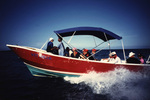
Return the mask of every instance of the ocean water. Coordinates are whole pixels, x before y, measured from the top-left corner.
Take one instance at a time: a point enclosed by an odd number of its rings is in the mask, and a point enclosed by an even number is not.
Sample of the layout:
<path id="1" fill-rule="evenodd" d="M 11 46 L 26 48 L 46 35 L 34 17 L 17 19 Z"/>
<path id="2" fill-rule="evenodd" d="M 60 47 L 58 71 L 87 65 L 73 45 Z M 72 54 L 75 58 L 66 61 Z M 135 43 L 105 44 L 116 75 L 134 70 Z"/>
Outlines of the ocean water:
<path id="1" fill-rule="evenodd" d="M 66 77 L 62 78 L 56 77 L 33 77 L 27 68 L 23 63 L 13 52 L 9 51 L 1 51 L 0 54 L 1 58 L 0 59 L 0 100 L 150 100 L 150 68 L 146 68 L 143 72 L 130 72 L 130 71 L 123 68 L 117 69 L 114 70 L 106 73 L 102 73 L 90 72 L 86 75 L 84 75 L 80 77 Z M 145 56 L 145 60 L 148 60 L 147 59 L 150 54 L 150 49 L 140 49 L 138 50 L 126 50 L 126 56 L 131 51 L 135 52 L 136 54 L 141 53 Z M 98 58 L 107 58 L 109 51 L 105 50 L 100 52 L 95 56 Z M 120 58 L 123 59 L 122 51 L 118 50 L 115 50 Z"/>

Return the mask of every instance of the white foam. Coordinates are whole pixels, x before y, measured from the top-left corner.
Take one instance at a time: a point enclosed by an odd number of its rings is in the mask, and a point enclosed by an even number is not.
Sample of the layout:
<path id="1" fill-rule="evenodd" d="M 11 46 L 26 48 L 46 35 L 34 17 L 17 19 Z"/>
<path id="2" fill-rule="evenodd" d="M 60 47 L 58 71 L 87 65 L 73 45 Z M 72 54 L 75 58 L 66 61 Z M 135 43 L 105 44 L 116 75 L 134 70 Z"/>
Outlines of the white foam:
<path id="1" fill-rule="evenodd" d="M 137 72 L 130 72 L 129 70 L 122 68 L 118 68 L 120 69 L 114 69 L 116 70 L 105 73 L 97 73 L 93 71 L 88 73 L 88 74 L 78 77 L 65 77 L 64 79 L 72 84 L 76 84 L 83 83 L 91 87 L 93 91 L 93 93 L 105 95 L 109 95 L 111 99 L 118 99 L 127 98 L 127 100 L 145 100 L 149 98 L 150 98 L 149 94 L 148 94 L 150 91 L 150 77 L 141 73 Z"/>

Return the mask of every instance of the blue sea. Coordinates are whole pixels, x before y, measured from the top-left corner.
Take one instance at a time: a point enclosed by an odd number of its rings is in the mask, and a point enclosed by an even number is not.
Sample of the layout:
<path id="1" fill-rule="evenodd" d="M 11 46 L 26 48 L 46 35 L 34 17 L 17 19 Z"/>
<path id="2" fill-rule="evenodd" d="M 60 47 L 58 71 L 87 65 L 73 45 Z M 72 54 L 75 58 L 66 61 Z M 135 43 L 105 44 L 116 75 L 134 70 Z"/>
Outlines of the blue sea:
<path id="1" fill-rule="evenodd" d="M 81 76 L 82 77 L 66 77 L 62 78 L 56 77 L 38 77 L 32 76 L 28 69 L 27 68 L 19 58 L 11 51 L 0 51 L 0 100 L 150 100 L 150 68 L 146 68 L 143 72 L 131 72 L 128 70 L 123 68 L 117 69 L 113 69 L 115 70 L 105 73 L 103 73 L 89 72 L 89 74 Z M 147 59 L 150 54 L 150 49 L 129 49 L 124 51 L 126 51 L 126 56 L 128 56 L 129 52 L 141 53 L 146 57 L 143 59 L 147 60 Z M 108 57 L 109 51 L 105 50 L 100 52 L 95 56 L 99 59 Z M 120 50 L 113 50 L 111 51 L 116 51 L 118 55 L 122 60 L 123 58 L 122 51 Z"/>

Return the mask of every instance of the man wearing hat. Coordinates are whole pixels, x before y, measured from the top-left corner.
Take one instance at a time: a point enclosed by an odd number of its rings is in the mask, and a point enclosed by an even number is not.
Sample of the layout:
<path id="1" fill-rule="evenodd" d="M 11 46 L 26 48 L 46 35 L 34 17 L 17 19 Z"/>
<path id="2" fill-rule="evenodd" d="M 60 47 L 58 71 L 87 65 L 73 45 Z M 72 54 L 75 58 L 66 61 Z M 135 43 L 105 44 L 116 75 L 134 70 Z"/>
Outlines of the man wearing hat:
<path id="1" fill-rule="evenodd" d="M 127 59 L 127 63 L 133 63 L 140 64 L 140 61 L 136 58 L 135 57 L 135 53 L 131 52 L 129 54 L 129 58 Z"/>
<path id="2" fill-rule="evenodd" d="M 117 55 L 115 51 L 113 52 L 112 52 L 109 54 L 109 58 L 103 59 L 100 60 L 102 61 L 114 63 L 121 63 L 121 60 Z"/>
<path id="3" fill-rule="evenodd" d="M 47 52 L 52 52 L 53 50 L 53 43 L 54 39 L 51 37 L 49 40 L 48 44 L 47 45 L 47 50 L 46 48 Z"/>
<path id="4" fill-rule="evenodd" d="M 110 62 L 114 61 L 114 59 L 112 53 L 112 51 L 109 55 L 109 58 L 103 59 L 108 61 L 106 62 Z"/>
<path id="5" fill-rule="evenodd" d="M 111 55 L 113 59 L 110 59 L 112 60 L 108 62 L 118 63 L 121 63 L 121 60 L 117 55 L 115 51 L 111 53 Z"/>

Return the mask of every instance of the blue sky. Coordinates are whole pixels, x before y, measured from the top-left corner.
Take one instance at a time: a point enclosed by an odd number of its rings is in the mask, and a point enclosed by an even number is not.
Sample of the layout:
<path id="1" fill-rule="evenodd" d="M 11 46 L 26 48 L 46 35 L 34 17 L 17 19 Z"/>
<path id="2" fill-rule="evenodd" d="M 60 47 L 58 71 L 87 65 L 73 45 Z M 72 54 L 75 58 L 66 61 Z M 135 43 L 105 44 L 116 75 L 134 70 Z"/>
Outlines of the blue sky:
<path id="1" fill-rule="evenodd" d="M 134 48 L 150 48 L 150 41 L 149 43 L 150 35 L 150 4 L 149 0 L 1 0 L 0 3 L 0 50 L 8 50 L 5 44 L 16 44 L 20 45 L 40 48 L 51 35 L 54 39 L 55 37 L 54 45 L 58 44 L 57 40 L 57 36 L 55 35 L 53 31 L 63 29 L 82 26 L 101 27 L 105 29 L 109 30 L 123 37 L 125 49 Z M 80 48 L 89 48 L 95 46 L 93 37 L 74 37 L 70 43 L 74 45 L 75 47 Z M 115 48 L 121 48 L 121 42 L 117 43 L 116 42 L 112 45 L 114 49 Z M 97 44 L 103 42 L 96 38 L 95 38 Z M 70 40 L 67 37 L 66 40 Z"/>

